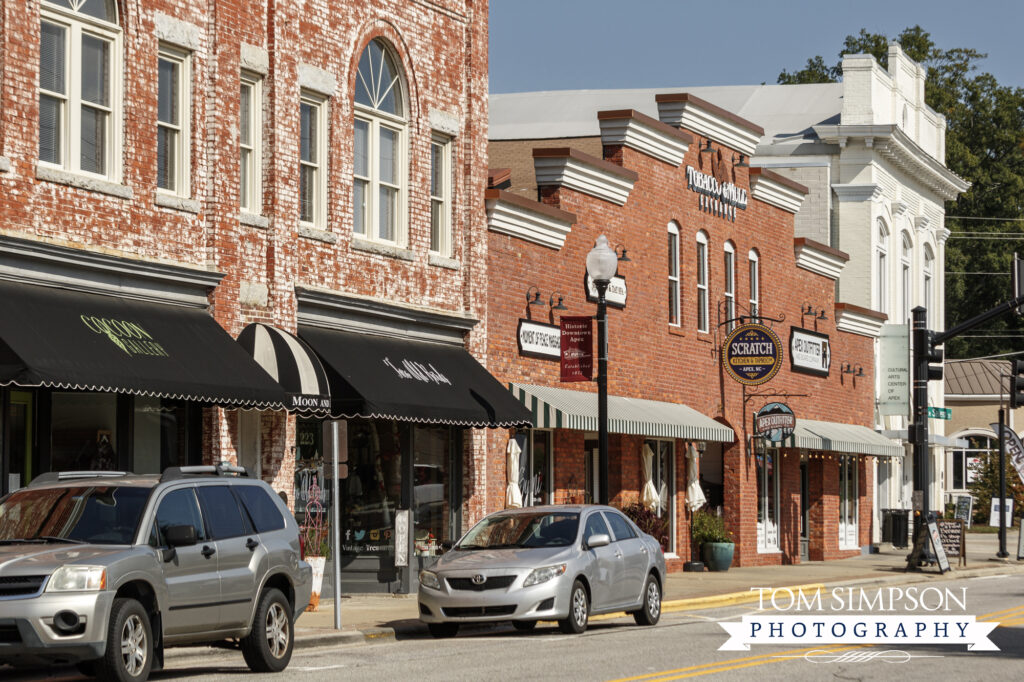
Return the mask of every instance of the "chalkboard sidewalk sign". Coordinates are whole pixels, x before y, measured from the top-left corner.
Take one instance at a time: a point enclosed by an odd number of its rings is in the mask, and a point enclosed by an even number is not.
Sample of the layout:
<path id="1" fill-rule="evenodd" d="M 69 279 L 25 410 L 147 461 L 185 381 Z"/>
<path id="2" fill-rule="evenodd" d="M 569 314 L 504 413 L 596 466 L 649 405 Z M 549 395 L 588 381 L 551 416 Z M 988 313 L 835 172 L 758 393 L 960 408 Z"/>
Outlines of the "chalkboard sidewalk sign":
<path id="1" fill-rule="evenodd" d="M 944 551 L 949 558 L 958 557 L 958 566 L 962 566 L 966 567 L 966 558 L 965 525 L 962 519 L 957 518 L 955 519 L 941 519 L 937 520 L 938 531 Z"/>
<path id="2" fill-rule="evenodd" d="M 956 499 L 954 518 L 962 520 L 968 529 L 971 527 L 971 518 L 973 506 L 973 497 L 970 495 L 959 495 Z"/>
<path id="3" fill-rule="evenodd" d="M 905 570 L 920 570 L 919 565 L 924 561 L 935 560 L 940 570 L 940 574 L 952 570 L 949 562 L 942 541 L 934 513 L 929 512 L 926 524 L 919 524 L 915 533 L 914 544 L 911 552 L 907 559 L 907 566 Z M 928 557 L 925 553 L 925 545 L 930 541 L 933 557 Z"/>

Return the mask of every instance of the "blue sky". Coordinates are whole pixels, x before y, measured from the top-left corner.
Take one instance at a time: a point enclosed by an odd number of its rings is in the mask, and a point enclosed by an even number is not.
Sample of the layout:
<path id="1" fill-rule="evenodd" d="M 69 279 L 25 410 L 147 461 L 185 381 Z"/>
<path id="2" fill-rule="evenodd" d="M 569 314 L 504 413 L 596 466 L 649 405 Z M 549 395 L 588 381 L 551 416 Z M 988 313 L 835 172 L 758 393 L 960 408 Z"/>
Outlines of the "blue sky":
<path id="1" fill-rule="evenodd" d="M 1001 84 L 1024 87 L 1024 56 L 1020 50 L 1024 26 L 1024 3 L 1019 0 L 789 0 L 490 0 L 490 90 L 495 93 L 537 90 L 717 85 L 775 83 L 780 71 L 801 69 L 808 57 L 821 54 L 828 65 L 835 62 L 844 37 L 863 28 L 893 37 L 905 27 L 920 24 L 941 48 L 970 47 L 989 54 L 979 67 L 995 75 Z"/>

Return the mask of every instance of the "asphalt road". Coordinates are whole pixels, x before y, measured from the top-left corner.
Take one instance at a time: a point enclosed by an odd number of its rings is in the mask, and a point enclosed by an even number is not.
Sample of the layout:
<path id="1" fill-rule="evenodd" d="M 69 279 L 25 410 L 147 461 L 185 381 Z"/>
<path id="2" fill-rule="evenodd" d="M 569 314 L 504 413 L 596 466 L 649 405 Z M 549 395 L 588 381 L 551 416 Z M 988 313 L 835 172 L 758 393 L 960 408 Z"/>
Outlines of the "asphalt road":
<path id="1" fill-rule="evenodd" d="M 756 605 L 664 614 L 661 623 L 652 629 L 635 626 L 630 618 L 595 622 L 583 636 L 565 636 L 553 627 L 539 627 L 531 634 L 505 630 L 461 634 L 453 640 L 414 639 L 297 650 L 285 675 L 267 678 L 295 680 L 605 680 L 653 682 L 711 675 L 727 680 L 855 679 L 859 680 L 1024 679 L 1024 574 L 935 582 L 961 598 L 966 587 L 966 610 L 953 603 L 948 614 L 966 613 L 981 621 L 1002 621 L 989 637 L 1000 651 L 967 651 L 965 645 L 827 645 L 751 646 L 750 651 L 718 651 L 728 638 L 719 621 L 739 621 L 743 615 L 757 613 Z M 250 674 L 237 651 L 209 650 L 200 655 L 174 656 L 167 670 L 152 674 L 152 680 L 232 680 Z M 68 669 L 35 672 L 20 679 L 83 679 Z M 876 590 L 864 589 L 870 600 Z"/>

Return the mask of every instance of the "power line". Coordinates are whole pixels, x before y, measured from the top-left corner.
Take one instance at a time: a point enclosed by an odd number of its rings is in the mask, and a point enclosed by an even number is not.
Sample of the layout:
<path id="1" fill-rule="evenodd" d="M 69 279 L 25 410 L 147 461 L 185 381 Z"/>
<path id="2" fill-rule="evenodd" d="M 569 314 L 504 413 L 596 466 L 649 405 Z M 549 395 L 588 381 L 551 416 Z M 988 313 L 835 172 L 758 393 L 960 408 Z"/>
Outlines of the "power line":
<path id="1" fill-rule="evenodd" d="M 945 215 L 945 219 L 969 220 L 1000 222 L 1024 222 L 1024 218 L 998 218 L 992 217 L 970 216 L 957 216 Z"/>

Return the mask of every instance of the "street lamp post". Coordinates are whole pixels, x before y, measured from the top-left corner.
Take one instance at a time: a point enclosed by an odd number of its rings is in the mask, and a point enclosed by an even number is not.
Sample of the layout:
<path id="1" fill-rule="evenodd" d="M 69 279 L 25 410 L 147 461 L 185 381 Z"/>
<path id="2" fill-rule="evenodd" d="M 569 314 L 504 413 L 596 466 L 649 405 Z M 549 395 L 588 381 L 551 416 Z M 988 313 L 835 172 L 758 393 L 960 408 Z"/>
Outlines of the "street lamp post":
<path id="1" fill-rule="evenodd" d="M 598 497 L 601 504 L 609 504 L 608 461 L 608 401 L 607 378 L 608 363 L 607 352 L 607 318 L 606 291 L 617 270 L 618 258 L 605 236 L 601 235 L 597 239 L 594 247 L 588 254 L 586 262 L 587 273 L 593 282 L 598 294 L 597 309 L 598 345 L 598 424 L 599 430 Z"/>

